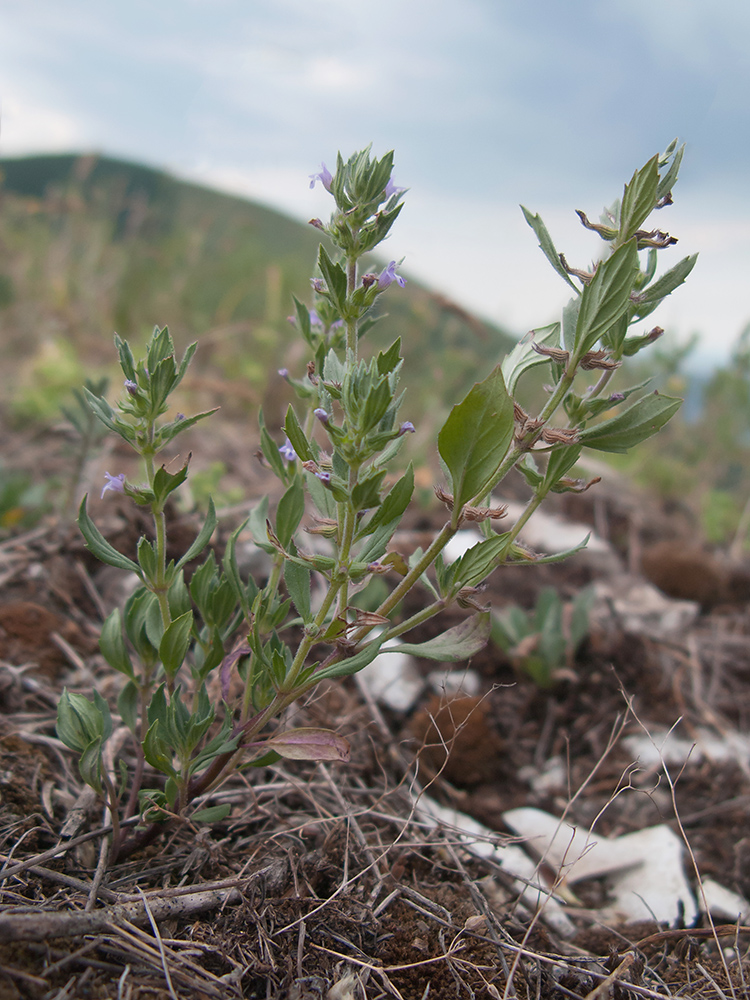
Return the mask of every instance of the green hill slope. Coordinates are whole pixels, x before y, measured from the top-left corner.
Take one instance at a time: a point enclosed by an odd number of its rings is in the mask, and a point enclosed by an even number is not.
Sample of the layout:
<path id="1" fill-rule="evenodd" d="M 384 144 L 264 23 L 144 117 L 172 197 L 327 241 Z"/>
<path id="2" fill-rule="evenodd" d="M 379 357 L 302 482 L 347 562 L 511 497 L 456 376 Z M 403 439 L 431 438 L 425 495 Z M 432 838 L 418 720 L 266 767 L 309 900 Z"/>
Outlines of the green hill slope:
<path id="1" fill-rule="evenodd" d="M 70 155 L 0 159 L 0 329 L 6 362 L 3 380 L 20 392 L 32 377 L 77 383 L 82 368 L 88 375 L 111 362 L 112 331 L 137 342 L 145 340 L 155 324 L 168 324 L 179 346 L 198 338 L 204 388 L 233 398 L 241 405 L 258 402 L 277 367 L 302 368 L 304 363 L 286 318 L 292 311 L 292 293 L 306 301 L 319 237 L 315 230 L 258 204 L 178 180 L 160 171 L 103 157 Z M 404 291 L 386 296 L 389 316 L 371 334 L 379 346 L 403 337 L 410 387 L 424 398 L 452 402 L 506 352 L 512 341 L 506 333 L 483 323 L 411 280 Z"/>

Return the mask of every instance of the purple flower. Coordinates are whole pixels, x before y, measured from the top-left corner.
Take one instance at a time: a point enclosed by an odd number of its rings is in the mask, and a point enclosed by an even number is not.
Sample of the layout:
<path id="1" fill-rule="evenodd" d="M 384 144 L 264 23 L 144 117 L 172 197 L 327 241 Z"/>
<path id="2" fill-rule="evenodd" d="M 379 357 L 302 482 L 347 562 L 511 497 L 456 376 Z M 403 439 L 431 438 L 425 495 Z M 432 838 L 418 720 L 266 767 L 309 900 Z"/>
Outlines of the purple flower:
<path id="1" fill-rule="evenodd" d="M 415 433 L 415 428 L 412 422 L 408 421 L 402 423 L 399 430 L 399 437 L 407 433 Z"/>
<path id="2" fill-rule="evenodd" d="M 309 309 L 309 316 L 311 325 L 323 326 L 323 323 L 315 309 Z"/>
<path id="3" fill-rule="evenodd" d="M 319 471 L 315 473 L 315 474 L 320 481 L 324 483 L 330 483 L 331 479 L 331 472 L 325 472 Z"/>
<path id="4" fill-rule="evenodd" d="M 318 278 L 311 278 L 310 280 L 311 286 L 313 290 L 319 293 L 323 293 L 326 291 L 326 287 L 322 279 Z"/>
<path id="5" fill-rule="evenodd" d="M 378 287 L 381 291 L 385 289 L 395 280 L 403 288 L 406 283 L 406 279 L 396 273 L 396 261 L 391 261 L 387 267 L 383 270 L 378 278 Z"/>
<path id="6" fill-rule="evenodd" d="M 103 488 L 101 494 L 101 498 L 104 498 L 105 493 L 109 491 L 117 493 L 124 493 L 125 474 L 123 473 L 113 477 L 109 472 L 105 472 L 105 476 L 108 481 Z"/>
<path id="7" fill-rule="evenodd" d="M 391 178 L 388 182 L 385 189 L 385 198 L 388 199 L 394 195 L 399 194 L 405 191 L 407 189 L 400 187 L 396 186 Z"/>
<path id="8" fill-rule="evenodd" d="M 322 408 L 317 408 L 313 411 L 315 416 L 322 424 L 327 425 L 330 418 L 328 413 Z"/>
<path id="9" fill-rule="evenodd" d="M 131 396 L 136 396 L 138 389 L 137 383 L 133 380 L 127 379 L 124 383 L 124 387 Z"/>
<path id="10" fill-rule="evenodd" d="M 321 163 L 321 171 L 310 175 L 310 189 L 314 188 L 316 181 L 320 180 L 325 189 L 330 192 L 333 178 L 332 176 L 326 167 L 325 163 Z"/>
<path id="11" fill-rule="evenodd" d="M 288 462 L 294 462 L 297 458 L 296 453 L 288 437 L 286 437 L 284 442 L 278 449 L 283 458 Z"/>
<path id="12" fill-rule="evenodd" d="M 289 372 L 287 368 L 282 368 L 278 370 L 278 375 L 284 379 L 284 380 L 288 380 L 289 378 Z"/>

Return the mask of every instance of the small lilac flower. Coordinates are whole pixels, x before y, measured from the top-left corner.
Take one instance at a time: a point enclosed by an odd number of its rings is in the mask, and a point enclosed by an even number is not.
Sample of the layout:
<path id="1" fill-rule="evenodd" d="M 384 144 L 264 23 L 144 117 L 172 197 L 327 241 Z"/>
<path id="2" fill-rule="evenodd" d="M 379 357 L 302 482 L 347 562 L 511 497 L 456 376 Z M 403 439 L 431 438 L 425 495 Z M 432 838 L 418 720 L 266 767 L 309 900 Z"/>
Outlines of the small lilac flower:
<path id="1" fill-rule="evenodd" d="M 186 417 L 184 413 L 179 413 L 178 411 L 175 418 L 175 422 L 179 422 L 183 421 L 187 418 Z"/>
<path id="2" fill-rule="evenodd" d="M 386 185 L 385 192 L 385 198 L 387 199 L 397 194 L 404 192 L 407 189 L 400 187 L 396 186 L 391 177 Z"/>
<path id="3" fill-rule="evenodd" d="M 282 379 L 287 380 L 289 379 L 289 372 L 287 368 L 281 368 L 278 370 L 278 374 Z"/>
<path id="4" fill-rule="evenodd" d="M 332 323 L 330 329 L 333 330 L 343 327 L 344 323 L 343 319 L 339 319 Z"/>
<path id="5" fill-rule="evenodd" d="M 401 424 L 399 431 L 399 437 L 407 433 L 415 433 L 415 427 L 411 421 L 406 421 Z"/>
<path id="6" fill-rule="evenodd" d="M 134 380 L 127 379 L 124 383 L 124 387 L 131 396 L 136 396 L 138 388 L 137 384 Z"/>
<path id="7" fill-rule="evenodd" d="M 310 189 L 314 188 L 316 181 L 320 180 L 325 189 L 330 192 L 333 178 L 332 176 L 326 167 L 325 163 L 321 163 L 321 171 L 310 175 Z"/>
<path id="8" fill-rule="evenodd" d="M 319 293 L 323 293 L 326 291 L 326 287 L 322 279 L 318 278 L 311 278 L 310 281 L 313 290 Z"/>
<path id="9" fill-rule="evenodd" d="M 330 483 L 331 479 L 331 472 L 322 472 L 320 471 L 315 473 L 315 474 L 320 481 L 324 483 Z"/>
<path id="10" fill-rule="evenodd" d="M 389 286 L 395 280 L 403 288 L 406 283 L 406 279 L 396 273 L 396 261 L 391 261 L 387 267 L 383 270 L 378 278 L 378 289 L 383 290 Z"/>
<path id="11" fill-rule="evenodd" d="M 101 498 L 104 498 L 105 493 L 109 491 L 117 493 L 124 493 L 125 474 L 123 473 L 113 477 L 110 473 L 106 472 L 105 475 L 108 481 L 103 488 L 101 494 Z"/>
<path id="12" fill-rule="evenodd" d="M 288 462 L 294 462 L 297 458 L 296 453 L 288 437 L 286 437 L 284 442 L 278 449 L 283 458 Z"/>
<path id="13" fill-rule="evenodd" d="M 311 308 L 309 311 L 309 316 L 311 325 L 318 326 L 322 326 L 323 324 L 316 310 Z"/>
<path id="14" fill-rule="evenodd" d="M 320 218 L 314 218 L 310 220 L 308 224 L 319 230 L 324 230 L 324 225 Z"/>
<path id="15" fill-rule="evenodd" d="M 322 408 L 317 408 L 313 411 L 315 416 L 319 421 L 325 425 L 329 423 L 330 418 L 328 413 Z"/>

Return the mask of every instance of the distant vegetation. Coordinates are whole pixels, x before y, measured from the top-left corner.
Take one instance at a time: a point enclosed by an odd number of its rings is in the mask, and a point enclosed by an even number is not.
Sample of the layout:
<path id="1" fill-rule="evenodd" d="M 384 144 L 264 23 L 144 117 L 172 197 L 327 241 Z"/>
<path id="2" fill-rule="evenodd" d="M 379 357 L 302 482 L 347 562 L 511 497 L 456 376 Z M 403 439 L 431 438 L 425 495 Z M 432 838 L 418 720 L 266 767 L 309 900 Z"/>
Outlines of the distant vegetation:
<path id="1" fill-rule="evenodd" d="M 69 389 L 109 366 L 113 332 L 143 344 L 156 324 L 168 325 L 179 349 L 198 339 L 200 370 L 191 387 L 210 397 L 221 396 L 224 412 L 247 411 L 265 398 L 269 406 L 278 395 L 277 369 L 284 366 L 300 376 L 305 359 L 290 351 L 293 340 L 287 318 L 293 311 L 292 294 L 307 300 L 320 233 L 255 203 L 193 185 L 146 167 L 96 156 L 57 155 L 0 160 L 0 328 L 6 361 L 1 379 L 14 416 L 26 419 L 50 418 Z M 456 401 L 488 366 L 500 360 L 513 342 L 507 333 L 483 323 L 410 280 L 403 292 L 388 297 L 389 317 L 369 334 L 383 345 L 401 335 L 410 380 L 422 402 Z"/>

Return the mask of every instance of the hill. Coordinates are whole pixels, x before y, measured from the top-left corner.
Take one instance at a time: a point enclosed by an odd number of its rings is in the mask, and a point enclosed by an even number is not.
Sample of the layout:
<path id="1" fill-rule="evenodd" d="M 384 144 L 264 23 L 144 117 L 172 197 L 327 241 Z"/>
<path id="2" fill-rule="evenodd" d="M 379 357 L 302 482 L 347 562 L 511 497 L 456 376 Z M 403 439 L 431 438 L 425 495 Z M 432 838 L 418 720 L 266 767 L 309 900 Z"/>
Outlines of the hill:
<path id="1" fill-rule="evenodd" d="M 292 293 L 306 300 L 319 238 L 313 229 L 261 205 L 179 180 L 152 168 L 95 155 L 72 154 L 0 160 L 0 332 L 10 364 L 13 392 L 38 397 L 37 386 L 55 380 L 73 385 L 111 363 L 111 332 L 141 343 L 156 324 L 169 326 L 180 347 L 197 338 L 205 382 L 244 404 L 256 404 L 275 369 L 304 363 L 294 352 L 287 317 L 292 311 Z M 513 339 L 503 331 L 483 323 L 439 295 L 411 280 L 403 293 L 388 295 L 389 318 L 372 331 L 378 347 L 403 337 L 411 386 L 426 399 L 455 401 L 476 378 L 507 351 Z M 30 415 L 56 394 L 47 390 L 26 409 Z"/>

